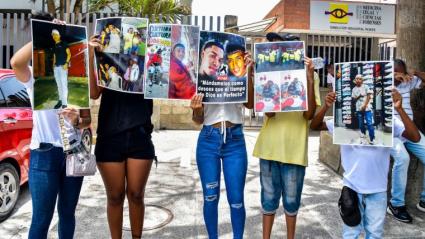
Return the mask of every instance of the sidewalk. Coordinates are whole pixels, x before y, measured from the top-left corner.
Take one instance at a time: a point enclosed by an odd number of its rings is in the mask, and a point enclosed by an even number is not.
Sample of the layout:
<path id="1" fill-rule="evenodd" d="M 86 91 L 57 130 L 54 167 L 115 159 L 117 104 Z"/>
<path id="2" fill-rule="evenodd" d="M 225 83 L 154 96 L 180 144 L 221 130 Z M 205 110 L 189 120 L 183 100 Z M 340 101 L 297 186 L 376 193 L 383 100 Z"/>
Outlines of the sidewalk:
<path id="1" fill-rule="evenodd" d="M 161 228 L 144 232 L 144 238 L 163 239 L 207 238 L 202 215 L 202 191 L 194 158 L 198 131 L 160 131 L 153 134 L 153 138 L 156 148 L 159 161 L 158 168 L 153 167 L 146 192 L 146 203 L 168 208 L 174 216 L 170 223 Z M 309 162 L 303 191 L 302 204 L 297 221 L 297 238 L 341 238 L 342 222 L 338 214 L 337 201 L 341 186 L 341 178 L 317 161 L 318 155 L 319 138 L 317 132 L 310 135 Z M 82 191 L 77 212 L 77 225 L 75 238 L 82 239 L 109 238 L 109 232 L 106 216 L 106 198 L 101 178 L 99 174 L 93 177 L 86 177 Z M 258 132 L 249 130 L 246 134 L 246 140 L 249 159 L 248 171 L 245 192 L 245 202 L 247 214 L 245 238 L 261 238 L 262 227 L 261 223 L 262 219 L 260 211 L 260 189 L 258 159 L 251 156 Z M 28 229 L 31 218 L 31 200 L 28 194 L 28 187 L 24 187 L 17 210 L 12 217 L 0 224 L 0 237 L 6 239 L 27 238 Z M 414 217 L 414 224 L 404 224 L 387 217 L 385 232 L 386 238 L 425 238 L 425 214 L 420 214 L 412 207 L 410 211 Z M 232 238 L 229 207 L 227 203 L 223 179 L 222 178 L 219 214 L 220 238 Z M 152 227 L 166 220 L 167 216 L 166 212 L 157 208 L 147 207 L 146 214 L 145 227 Z M 273 238 L 281 238 L 286 237 L 283 212 L 280 208 L 273 230 Z M 51 232 L 48 238 L 57 238 L 57 217 L 52 221 Z M 127 208 L 126 205 L 124 219 L 124 227 L 129 227 Z M 124 231 L 124 238 L 131 238 L 130 232 Z"/>

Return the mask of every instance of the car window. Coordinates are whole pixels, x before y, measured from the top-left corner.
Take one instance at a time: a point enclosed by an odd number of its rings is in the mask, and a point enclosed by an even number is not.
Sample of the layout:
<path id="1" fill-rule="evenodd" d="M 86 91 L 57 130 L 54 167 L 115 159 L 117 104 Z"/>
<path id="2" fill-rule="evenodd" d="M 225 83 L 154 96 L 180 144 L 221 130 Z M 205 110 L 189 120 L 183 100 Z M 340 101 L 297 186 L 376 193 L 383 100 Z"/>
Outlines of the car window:
<path id="1" fill-rule="evenodd" d="M 0 89 L 0 108 L 6 108 L 7 106 L 5 98 L 3 95 L 3 94 Z"/>
<path id="2" fill-rule="evenodd" d="M 30 100 L 24 85 L 17 81 L 15 77 L 9 77 L 0 81 L 0 92 L 1 90 L 0 99 L 0 107 L 7 107 L 11 108 L 18 107 L 31 107 Z M 2 102 L 1 97 L 5 103 L 6 104 L 2 103 Z"/>

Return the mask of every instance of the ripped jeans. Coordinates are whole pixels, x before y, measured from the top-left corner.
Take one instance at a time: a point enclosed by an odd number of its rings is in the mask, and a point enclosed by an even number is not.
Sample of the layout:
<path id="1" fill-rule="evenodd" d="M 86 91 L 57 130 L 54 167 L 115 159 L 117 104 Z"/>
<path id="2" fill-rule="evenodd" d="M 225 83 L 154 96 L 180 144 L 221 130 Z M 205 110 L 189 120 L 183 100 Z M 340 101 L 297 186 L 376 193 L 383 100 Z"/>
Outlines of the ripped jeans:
<path id="1" fill-rule="evenodd" d="M 247 155 L 243 130 L 241 125 L 237 125 L 232 127 L 226 128 L 226 134 L 219 129 L 211 126 L 204 126 L 200 133 L 198 140 L 196 154 L 196 159 L 202 185 L 204 198 L 203 213 L 208 234 L 210 239 L 214 239 L 218 238 L 218 206 L 220 191 L 221 166 L 222 164 L 228 202 L 230 206 L 232 227 L 233 229 L 234 239 L 238 239 L 243 238 L 244 229 L 246 214 L 244 204 L 244 190 L 247 167 Z"/>

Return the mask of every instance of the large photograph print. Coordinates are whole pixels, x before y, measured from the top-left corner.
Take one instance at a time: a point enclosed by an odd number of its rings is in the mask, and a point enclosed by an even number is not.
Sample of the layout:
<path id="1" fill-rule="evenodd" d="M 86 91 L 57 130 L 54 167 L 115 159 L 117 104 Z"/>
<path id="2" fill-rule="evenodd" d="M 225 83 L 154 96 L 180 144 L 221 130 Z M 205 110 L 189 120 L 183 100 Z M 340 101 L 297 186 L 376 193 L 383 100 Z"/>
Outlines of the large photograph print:
<path id="1" fill-rule="evenodd" d="M 166 99 L 189 100 L 196 92 L 196 86 L 198 58 L 199 44 L 199 27 L 186 25 L 164 24 L 150 24 L 149 29 L 149 35 L 147 51 L 145 82 L 145 97 L 149 99 Z"/>
<path id="2" fill-rule="evenodd" d="M 300 41 L 290 41 L 286 42 L 279 42 L 257 43 L 255 45 L 254 54 L 256 63 L 255 68 L 255 112 L 280 112 L 303 111 L 308 110 L 307 97 L 307 84 L 306 71 L 304 61 L 304 42 Z"/>
<path id="3" fill-rule="evenodd" d="M 227 33 L 205 31 L 201 31 L 200 44 L 200 56 L 199 73 L 197 89 L 197 93 L 204 93 L 204 103 L 243 103 L 247 101 L 247 69 L 244 62 L 245 52 L 245 38 L 239 35 Z"/>
<path id="4" fill-rule="evenodd" d="M 334 123 L 335 127 L 333 140 L 335 144 L 352 145 L 365 145 L 387 147 L 392 147 L 393 143 L 393 105 L 391 92 L 394 84 L 393 75 L 393 63 L 389 61 L 372 61 L 368 62 L 357 62 L 336 64 L 335 69 L 336 76 L 335 89 L 337 96 L 337 100 L 334 107 Z"/>
<path id="5" fill-rule="evenodd" d="M 82 108 L 89 108 L 88 64 L 88 59 L 87 36 L 86 27 L 82 26 L 68 25 L 60 25 L 50 22 L 35 20 L 31 20 L 32 30 L 33 54 L 34 95 L 33 110 L 39 110 L 58 109 L 67 107 Z"/>
<path id="6" fill-rule="evenodd" d="M 96 60 L 96 65 L 98 80 L 98 85 L 113 90 L 130 93 L 143 93 L 143 85 L 144 65 L 146 50 L 146 46 L 148 19 L 131 17 L 114 17 L 110 18 L 97 19 L 96 24 L 95 33 L 98 37 L 102 46 L 102 52 L 95 52 Z"/>

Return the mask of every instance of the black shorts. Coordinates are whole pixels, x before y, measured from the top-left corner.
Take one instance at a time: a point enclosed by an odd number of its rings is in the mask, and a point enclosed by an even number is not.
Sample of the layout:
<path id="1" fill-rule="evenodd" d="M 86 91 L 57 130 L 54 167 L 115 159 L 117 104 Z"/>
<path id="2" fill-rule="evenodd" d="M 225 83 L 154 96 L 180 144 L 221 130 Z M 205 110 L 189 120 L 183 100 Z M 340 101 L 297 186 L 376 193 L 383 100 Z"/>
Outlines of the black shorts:
<path id="1" fill-rule="evenodd" d="M 98 136 L 95 148 L 96 162 L 124 162 L 127 158 L 154 160 L 155 158 L 155 151 L 153 143 L 151 139 L 152 126 L 139 126 L 113 135 L 107 136 Z"/>

